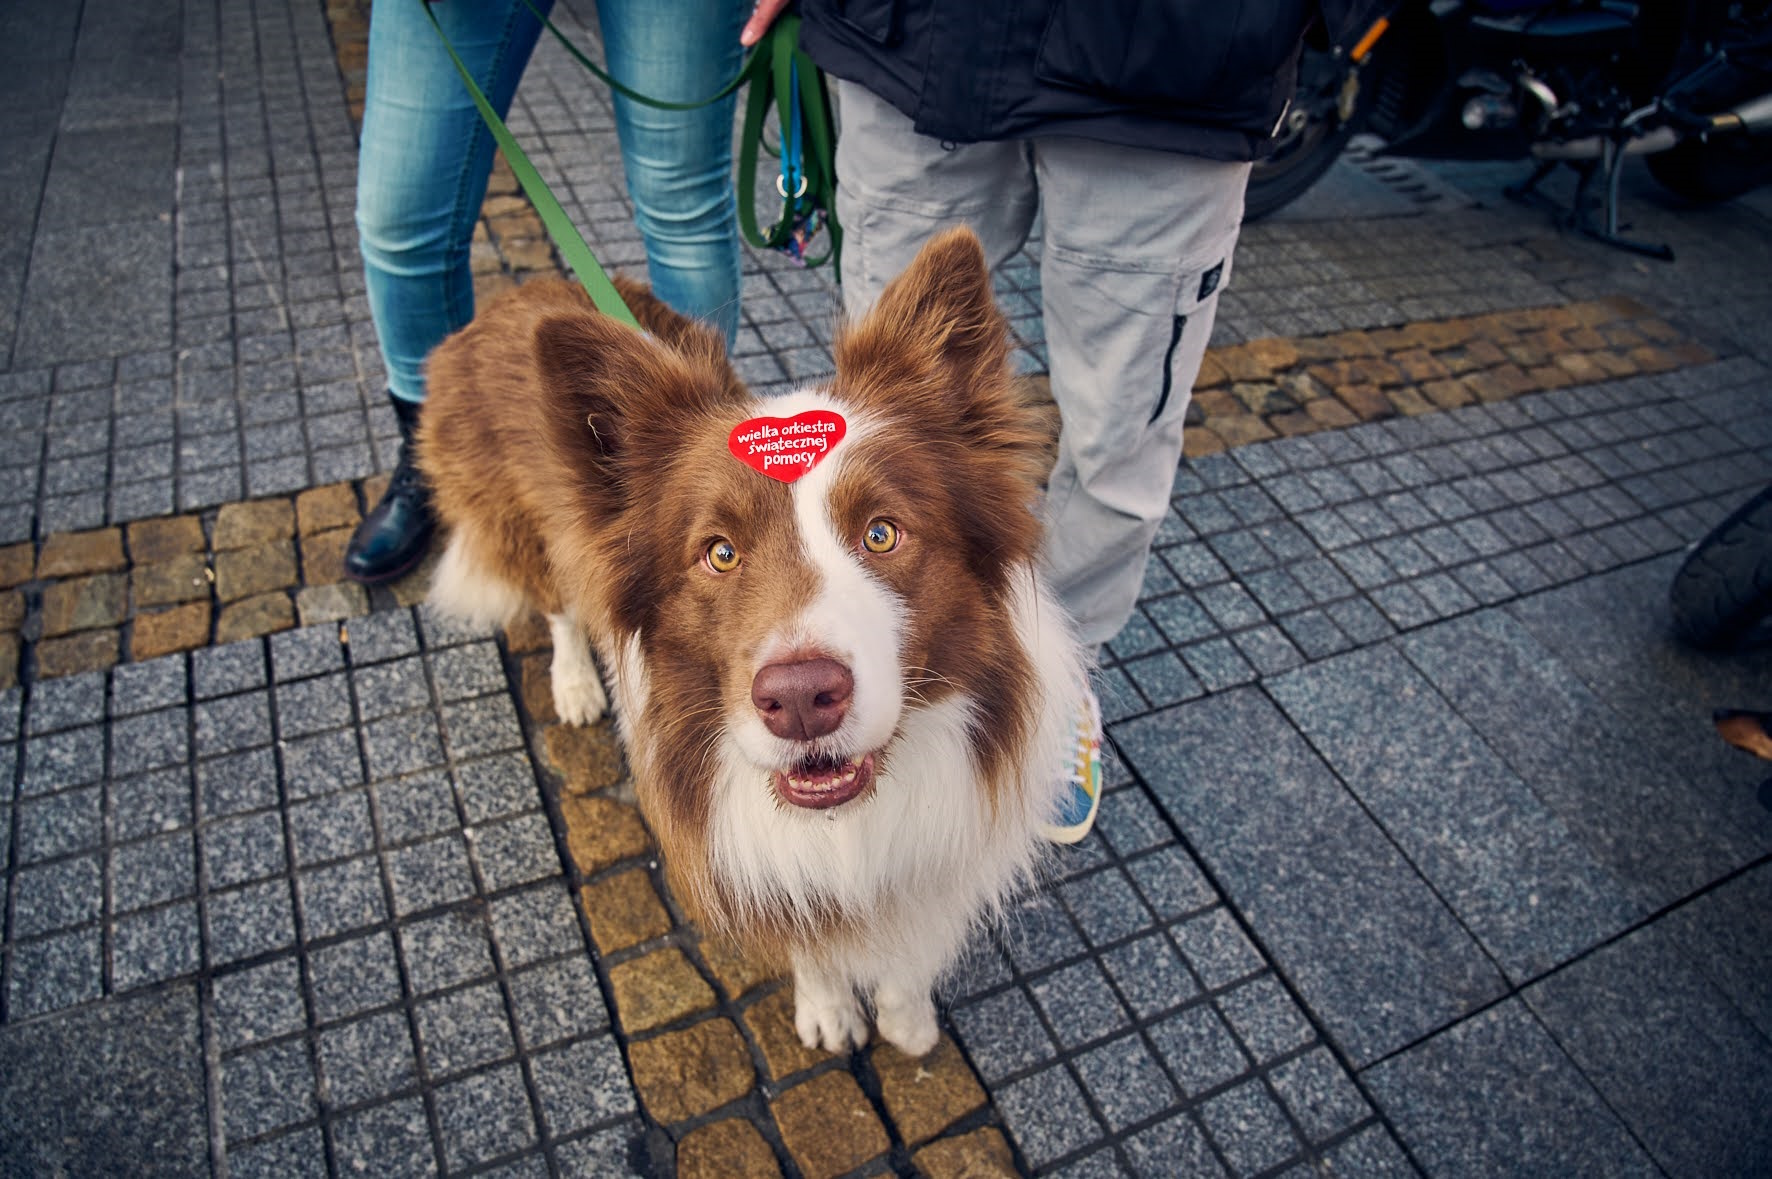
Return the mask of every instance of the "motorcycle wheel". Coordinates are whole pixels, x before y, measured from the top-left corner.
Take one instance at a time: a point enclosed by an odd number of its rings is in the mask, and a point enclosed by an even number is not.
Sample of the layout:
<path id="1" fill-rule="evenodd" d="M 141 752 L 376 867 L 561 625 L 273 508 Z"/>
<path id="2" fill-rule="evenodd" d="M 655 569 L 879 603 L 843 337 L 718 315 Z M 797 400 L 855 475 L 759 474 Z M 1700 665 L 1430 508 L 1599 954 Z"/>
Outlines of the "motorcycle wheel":
<path id="1" fill-rule="evenodd" d="M 1744 194 L 1772 179 L 1772 152 L 1746 135 L 1738 134 L 1705 141 L 1690 138 L 1668 150 L 1647 156 L 1647 165 L 1651 174 L 1661 185 L 1682 198 L 1699 203 L 1722 202 Z"/>
<path id="2" fill-rule="evenodd" d="M 1359 113 L 1347 120 L 1340 119 L 1336 98 L 1345 77 L 1345 65 L 1325 52 L 1306 45 L 1300 64 L 1298 89 L 1292 107 L 1270 154 L 1254 163 L 1245 197 L 1245 220 L 1256 220 L 1272 213 L 1300 197 L 1333 165 L 1361 120 Z"/>
<path id="3" fill-rule="evenodd" d="M 1716 650 L 1733 646 L 1754 635 L 1758 624 L 1772 615 L 1772 485 L 1733 512 L 1691 551 L 1672 580 L 1669 597 L 1675 634 L 1694 646 Z"/>

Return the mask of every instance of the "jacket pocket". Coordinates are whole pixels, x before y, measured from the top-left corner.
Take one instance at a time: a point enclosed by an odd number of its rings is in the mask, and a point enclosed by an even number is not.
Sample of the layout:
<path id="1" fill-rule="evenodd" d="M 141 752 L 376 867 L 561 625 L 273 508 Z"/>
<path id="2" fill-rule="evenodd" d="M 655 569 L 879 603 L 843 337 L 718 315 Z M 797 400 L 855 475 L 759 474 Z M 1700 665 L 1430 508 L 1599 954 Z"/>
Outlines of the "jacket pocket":
<path id="1" fill-rule="evenodd" d="M 1239 4 L 1216 0 L 1052 0 L 1036 63 L 1036 76 L 1043 81 L 1130 104 L 1191 111 L 1221 112 L 1237 118 L 1265 116 L 1275 77 L 1294 53 L 1311 0 L 1256 0 Z"/>
<path id="2" fill-rule="evenodd" d="M 899 32 L 897 17 L 898 0 L 836 0 L 831 6 L 842 22 L 875 43 L 887 46 L 897 43 Z"/>

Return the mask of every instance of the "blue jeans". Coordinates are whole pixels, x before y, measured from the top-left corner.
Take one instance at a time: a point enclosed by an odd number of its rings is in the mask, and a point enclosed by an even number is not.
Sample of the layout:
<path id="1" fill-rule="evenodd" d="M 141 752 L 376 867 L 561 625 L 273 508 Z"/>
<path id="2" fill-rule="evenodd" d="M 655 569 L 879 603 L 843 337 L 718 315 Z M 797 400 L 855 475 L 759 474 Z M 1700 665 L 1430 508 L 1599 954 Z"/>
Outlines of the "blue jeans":
<path id="1" fill-rule="evenodd" d="M 394 396 L 411 402 L 424 399 L 421 362 L 444 337 L 472 320 L 471 237 L 488 182 L 495 146 L 417 0 L 383 0 L 372 7 L 356 213 L 367 293 Z M 617 97 L 614 106 L 627 183 L 647 250 L 649 279 L 656 294 L 676 310 L 712 323 L 731 343 L 736 331 L 741 278 L 731 151 L 734 95 L 689 112 L 660 111 Z M 706 97 L 735 74 L 744 56 L 737 37 L 750 8 L 749 0 L 600 0 L 598 7 L 609 70 L 624 83 L 662 100 L 691 101 Z M 523 0 L 444 0 L 431 6 L 467 67 L 500 114 L 506 113 L 542 28 Z M 553 0 L 536 0 L 536 8 L 547 11 Z"/>

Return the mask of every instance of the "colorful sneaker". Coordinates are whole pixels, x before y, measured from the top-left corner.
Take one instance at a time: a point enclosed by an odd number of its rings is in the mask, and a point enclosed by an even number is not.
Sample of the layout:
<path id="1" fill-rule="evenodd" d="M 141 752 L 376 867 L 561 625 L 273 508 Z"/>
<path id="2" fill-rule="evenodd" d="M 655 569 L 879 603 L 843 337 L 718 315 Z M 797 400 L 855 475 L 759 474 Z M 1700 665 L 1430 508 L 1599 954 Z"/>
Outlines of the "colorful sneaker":
<path id="1" fill-rule="evenodd" d="M 1065 792 L 1055 821 L 1046 825 L 1043 833 L 1051 842 L 1073 845 L 1085 838 L 1093 826 L 1100 800 L 1102 780 L 1101 749 L 1102 728 L 1099 703 L 1092 689 L 1085 682 L 1080 714 L 1077 723 L 1075 744 Z"/>

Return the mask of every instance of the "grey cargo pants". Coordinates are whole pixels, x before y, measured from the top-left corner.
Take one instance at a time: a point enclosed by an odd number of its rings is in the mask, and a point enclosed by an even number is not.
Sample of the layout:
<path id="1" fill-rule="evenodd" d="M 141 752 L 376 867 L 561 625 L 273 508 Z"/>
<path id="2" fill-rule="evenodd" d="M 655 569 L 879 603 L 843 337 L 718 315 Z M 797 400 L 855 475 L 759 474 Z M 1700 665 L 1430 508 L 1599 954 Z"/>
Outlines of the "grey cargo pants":
<path id="1" fill-rule="evenodd" d="M 940 227 L 965 222 L 979 234 L 992 267 L 1005 263 L 1026 241 L 1038 209 L 1042 211 L 1041 286 L 1051 385 L 1063 422 L 1057 461 L 1048 484 L 1046 561 L 1051 582 L 1087 644 L 1106 642 L 1124 626 L 1134 608 L 1153 537 L 1166 510 L 1181 453 L 1184 415 L 1213 324 L 1218 295 L 1228 283 L 1250 166 L 1060 137 L 947 146 L 914 132 L 909 119 L 859 85 L 839 81 L 838 214 L 846 232 L 842 285 L 847 315 L 861 314 Z"/>

